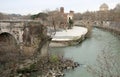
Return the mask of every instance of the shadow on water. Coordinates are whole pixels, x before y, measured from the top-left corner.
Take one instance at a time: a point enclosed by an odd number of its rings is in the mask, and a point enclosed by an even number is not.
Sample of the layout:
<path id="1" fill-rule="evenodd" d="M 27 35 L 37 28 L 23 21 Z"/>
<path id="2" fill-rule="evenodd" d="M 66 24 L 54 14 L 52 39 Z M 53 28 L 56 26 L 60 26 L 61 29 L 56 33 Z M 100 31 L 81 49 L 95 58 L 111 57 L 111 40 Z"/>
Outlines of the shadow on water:
<path id="1" fill-rule="evenodd" d="M 107 31 L 102 30 L 100 29 L 94 28 L 92 33 L 91 38 L 89 38 L 83 41 L 81 44 L 74 46 L 59 48 L 50 48 L 51 53 L 56 54 L 60 54 L 64 55 L 64 57 L 73 59 L 75 61 L 79 62 L 79 63 L 84 65 L 81 67 L 79 67 L 73 71 L 71 71 L 67 72 L 65 77 L 81 77 L 79 76 L 84 77 L 93 77 L 86 71 L 85 66 L 91 64 L 89 65 L 94 65 L 96 62 L 97 55 L 101 53 L 101 50 L 102 52 L 105 48 L 106 50 L 107 51 L 120 52 L 120 37 L 119 39 L 117 35 L 113 35 L 113 34 Z"/>

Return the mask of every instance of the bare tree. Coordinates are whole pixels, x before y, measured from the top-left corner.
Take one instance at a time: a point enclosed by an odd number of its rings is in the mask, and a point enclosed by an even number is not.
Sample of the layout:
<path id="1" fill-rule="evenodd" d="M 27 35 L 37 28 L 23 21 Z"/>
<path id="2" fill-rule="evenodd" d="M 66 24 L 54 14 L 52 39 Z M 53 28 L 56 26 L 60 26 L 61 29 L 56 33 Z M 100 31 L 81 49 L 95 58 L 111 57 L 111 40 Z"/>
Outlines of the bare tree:
<path id="1" fill-rule="evenodd" d="M 60 13 L 59 10 L 55 10 L 53 11 L 49 11 L 48 14 L 48 23 L 52 26 L 56 27 L 56 29 L 61 28 L 63 28 L 67 26 L 67 16 L 65 16 L 65 14 Z"/>

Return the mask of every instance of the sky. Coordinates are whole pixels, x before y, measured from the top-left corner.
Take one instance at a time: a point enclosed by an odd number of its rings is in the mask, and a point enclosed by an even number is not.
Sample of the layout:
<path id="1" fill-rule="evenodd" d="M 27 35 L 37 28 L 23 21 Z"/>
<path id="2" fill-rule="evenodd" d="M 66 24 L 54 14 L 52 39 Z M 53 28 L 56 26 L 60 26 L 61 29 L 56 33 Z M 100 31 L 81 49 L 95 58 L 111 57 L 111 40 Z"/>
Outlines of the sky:
<path id="1" fill-rule="evenodd" d="M 65 11 L 65 12 L 69 12 L 70 10 L 74 10 L 77 14 L 78 12 L 82 13 L 86 11 L 95 11 L 99 10 L 100 5 L 104 3 L 106 3 L 109 7 L 111 9 L 115 7 L 116 5 L 116 4 L 120 3 L 120 0 L 0 0 L 0 12 L 10 14 L 12 13 L 24 15 L 31 14 L 36 14 L 38 13 L 49 9 L 50 10 L 55 10 L 57 8 L 64 7 Z"/>

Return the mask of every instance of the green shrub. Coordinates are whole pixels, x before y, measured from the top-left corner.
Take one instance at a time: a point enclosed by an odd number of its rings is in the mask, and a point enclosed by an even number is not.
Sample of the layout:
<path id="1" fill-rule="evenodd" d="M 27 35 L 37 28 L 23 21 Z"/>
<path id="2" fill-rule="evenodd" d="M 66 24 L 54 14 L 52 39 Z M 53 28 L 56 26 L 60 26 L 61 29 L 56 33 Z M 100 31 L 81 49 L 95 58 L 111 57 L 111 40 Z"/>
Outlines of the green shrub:
<path id="1" fill-rule="evenodd" d="M 50 61 L 54 63 L 57 63 L 58 61 L 59 60 L 57 55 L 51 55 L 50 57 Z"/>

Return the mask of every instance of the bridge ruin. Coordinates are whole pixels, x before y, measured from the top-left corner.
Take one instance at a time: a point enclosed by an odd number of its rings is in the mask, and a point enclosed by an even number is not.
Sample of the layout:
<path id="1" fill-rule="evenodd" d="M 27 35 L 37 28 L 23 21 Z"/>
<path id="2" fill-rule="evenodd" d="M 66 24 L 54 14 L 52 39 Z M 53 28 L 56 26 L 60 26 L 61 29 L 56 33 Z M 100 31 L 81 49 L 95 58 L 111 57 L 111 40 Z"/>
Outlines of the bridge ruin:
<path id="1" fill-rule="evenodd" d="M 23 45 L 30 46 L 28 45 L 32 45 L 36 42 L 33 41 L 35 40 L 37 36 L 41 36 L 40 40 L 41 44 L 44 39 L 43 36 L 46 37 L 48 37 L 47 33 L 47 29 L 46 27 L 42 25 L 40 21 L 32 20 L 0 20 L 0 36 L 1 36 L 3 40 L 2 40 L 0 39 L 2 43 L 4 39 L 9 38 L 13 37 L 12 38 L 16 41 L 14 43 L 20 47 L 20 49 L 23 49 Z M 43 48 L 44 47 L 49 46 L 47 44 L 49 43 L 45 42 L 47 43 L 43 45 Z M 44 51 L 40 52 L 45 54 L 47 50 L 45 52 L 45 48 Z M 10 39 L 9 41 L 9 42 L 13 40 Z M 3 37 L 4 36 L 6 37 Z M 45 46 L 44 45 L 47 45 Z"/>

